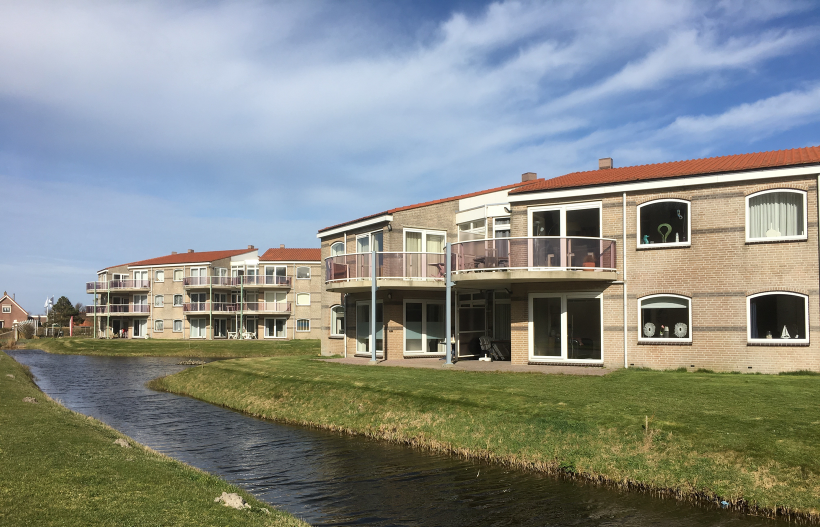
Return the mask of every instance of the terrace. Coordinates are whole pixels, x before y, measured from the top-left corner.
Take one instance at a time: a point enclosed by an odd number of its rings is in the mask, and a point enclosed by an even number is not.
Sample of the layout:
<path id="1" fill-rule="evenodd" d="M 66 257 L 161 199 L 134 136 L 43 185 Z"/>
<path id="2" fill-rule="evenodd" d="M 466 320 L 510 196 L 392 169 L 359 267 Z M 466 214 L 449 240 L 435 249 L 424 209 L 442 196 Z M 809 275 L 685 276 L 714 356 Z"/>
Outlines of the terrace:
<path id="1" fill-rule="evenodd" d="M 431 289 L 444 289 L 445 255 L 441 253 L 407 252 L 376 252 L 376 276 L 380 286 L 396 289 L 426 288 Z M 371 271 L 372 253 L 356 253 L 346 255 L 332 256 L 325 259 L 327 291 L 347 292 L 364 291 L 369 289 L 372 278 Z"/>
<path id="2" fill-rule="evenodd" d="M 269 302 L 259 301 L 257 302 L 246 302 L 242 304 L 235 302 L 196 302 L 183 304 L 183 312 L 187 314 L 230 313 L 248 312 L 253 313 L 291 313 L 291 302 Z"/>

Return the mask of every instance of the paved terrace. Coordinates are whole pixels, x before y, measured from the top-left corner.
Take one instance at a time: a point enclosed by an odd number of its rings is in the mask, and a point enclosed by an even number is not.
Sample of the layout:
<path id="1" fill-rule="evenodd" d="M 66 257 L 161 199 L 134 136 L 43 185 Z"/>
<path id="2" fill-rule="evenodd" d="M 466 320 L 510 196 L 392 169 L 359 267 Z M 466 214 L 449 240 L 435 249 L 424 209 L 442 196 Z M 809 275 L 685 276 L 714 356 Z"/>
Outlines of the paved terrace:
<path id="1" fill-rule="evenodd" d="M 497 361 L 489 362 L 474 360 L 463 360 L 456 363 L 451 367 L 446 369 L 466 371 L 487 372 L 507 372 L 557 374 L 604 376 L 613 370 L 600 367 L 593 367 L 558 365 L 515 365 L 507 361 Z M 412 368 L 445 369 L 443 359 L 435 358 L 413 358 L 409 359 L 378 360 L 376 366 L 388 366 Z M 371 359 L 359 357 L 350 357 L 348 358 L 318 359 L 342 364 L 361 365 L 368 365 Z"/>

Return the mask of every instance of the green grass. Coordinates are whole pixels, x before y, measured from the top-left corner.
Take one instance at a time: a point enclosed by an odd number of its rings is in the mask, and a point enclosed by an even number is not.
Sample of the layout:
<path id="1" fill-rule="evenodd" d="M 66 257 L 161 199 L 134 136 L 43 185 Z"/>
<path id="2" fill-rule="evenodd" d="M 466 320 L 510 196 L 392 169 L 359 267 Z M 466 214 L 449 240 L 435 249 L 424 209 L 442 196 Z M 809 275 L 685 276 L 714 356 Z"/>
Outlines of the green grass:
<path id="1" fill-rule="evenodd" d="M 770 515 L 775 510 L 820 519 L 820 379 L 809 376 L 778 376 L 621 370 L 603 377 L 449 371 L 340 365 L 296 357 L 243 359 L 213 363 L 153 381 L 152 386 L 233 408 L 257 416 L 353 433 L 549 472 L 560 472 L 614 484 L 667 491 L 684 499 L 725 499 L 736 507 Z"/>
<path id="2" fill-rule="evenodd" d="M 66 354 L 110 356 L 166 356 L 208 358 L 226 358 L 268 356 L 318 355 L 320 351 L 319 339 L 292 340 L 284 341 L 262 340 L 206 340 L 112 339 L 108 340 L 74 337 L 72 338 L 48 338 L 18 341 L 18 346 L 30 349 L 41 349 L 50 353 Z"/>
<path id="3" fill-rule="evenodd" d="M 305 524 L 286 513 L 275 509 L 220 479 L 153 451 L 130 440 L 133 448 L 124 448 L 114 444 L 115 439 L 127 437 L 94 419 L 77 414 L 52 401 L 36 387 L 25 369 L 4 353 L 0 353 L 0 525 L 29 526 L 147 525 L 180 526 L 222 525 L 251 526 L 297 526 Z M 213 502 L 223 491 L 239 493 L 253 506 L 252 510 L 238 511 Z M 24 397 L 36 397 L 37 404 L 23 402 Z M 267 508 L 273 514 L 267 515 L 259 508 Z"/>

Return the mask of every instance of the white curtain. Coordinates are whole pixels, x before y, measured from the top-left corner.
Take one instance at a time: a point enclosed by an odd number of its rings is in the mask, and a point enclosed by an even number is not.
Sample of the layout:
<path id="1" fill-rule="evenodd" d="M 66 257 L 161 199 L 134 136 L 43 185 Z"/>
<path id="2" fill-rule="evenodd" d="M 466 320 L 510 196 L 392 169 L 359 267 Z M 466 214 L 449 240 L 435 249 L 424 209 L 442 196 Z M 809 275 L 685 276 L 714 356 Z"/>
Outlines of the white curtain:
<path id="1" fill-rule="evenodd" d="M 426 238 L 426 252 L 431 253 L 443 253 L 445 249 L 444 236 L 438 235 L 428 234 Z"/>
<path id="2" fill-rule="evenodd" d="M 765 238 L 770 230 L 779 232 L 779 236 L 793 236 L 803 235 L 803 194 L 788 192 L 775 192 L 763 194 L 749 199 L 749 234 L 751 238 Z"/>

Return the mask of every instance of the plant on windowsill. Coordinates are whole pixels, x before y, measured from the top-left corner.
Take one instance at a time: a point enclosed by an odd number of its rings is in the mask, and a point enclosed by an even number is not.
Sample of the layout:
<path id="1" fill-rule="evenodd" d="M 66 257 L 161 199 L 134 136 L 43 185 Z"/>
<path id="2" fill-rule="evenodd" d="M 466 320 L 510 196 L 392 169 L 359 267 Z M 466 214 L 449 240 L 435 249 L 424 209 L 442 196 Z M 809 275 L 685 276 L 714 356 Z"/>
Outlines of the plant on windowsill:
<path id="1" fill-rule="evenodd" d="M 596 267 L 594 257 L 590 254 L 588 254 L 585 258 L 584 262 L 582 263 L 583 267 L 592 268 Z"/>

